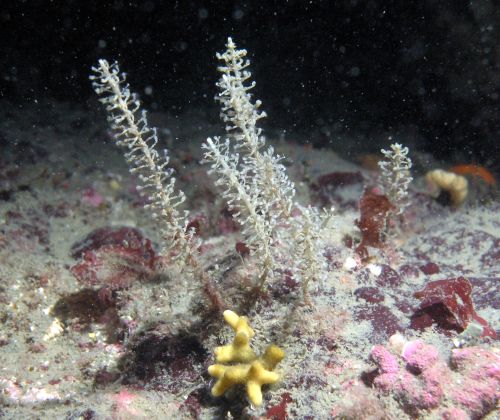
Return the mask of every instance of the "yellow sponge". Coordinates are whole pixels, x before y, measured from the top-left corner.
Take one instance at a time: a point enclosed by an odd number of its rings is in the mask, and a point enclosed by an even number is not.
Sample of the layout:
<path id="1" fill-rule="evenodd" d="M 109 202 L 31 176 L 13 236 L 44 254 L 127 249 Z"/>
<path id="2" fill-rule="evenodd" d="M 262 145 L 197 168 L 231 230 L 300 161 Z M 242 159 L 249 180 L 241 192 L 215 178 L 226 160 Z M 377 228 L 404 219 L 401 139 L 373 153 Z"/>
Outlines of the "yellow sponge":
<path id="1" fill-rule="evenodd" d="M 247 318 L 238 316 L 234 311 L 226 310 L 223 315 L 225 320 L 235 332 L 235 337 L 232 344 L 218 347 L 214 351 L 217 363 L 227 363 L 232 362 L 243 363 L 255 360 L 257 357 L 249 345 L 250 338 L 252 338 L 255 334 L 252 328 L 249 326 Z"/>
<path id="2" fill-rule="evenodd" d="M 273 371 L 276 366 L 284 357 L 284 351 L 275 345 L 268 346 L 263 356 L 258 357 L 249 345 L 250 340 L 255 334 L 246 317 L 240 317 L 234 311 L 226 310 L 223 315 L 225 320 L 235 332 L 235 337 L 232 344 L 215 348 L 214 352 L 217 364 L 209 366 L 208 373 L 218 379 L 212 389 L 212 395 L 216 397 L 221 396 L 232 386 L 238 384 L 244 384 L 250 401 L 255 407 L 262 404 L 262 393 L 261 386 L 277 382 L 280 377 L 277 373 Z"/>

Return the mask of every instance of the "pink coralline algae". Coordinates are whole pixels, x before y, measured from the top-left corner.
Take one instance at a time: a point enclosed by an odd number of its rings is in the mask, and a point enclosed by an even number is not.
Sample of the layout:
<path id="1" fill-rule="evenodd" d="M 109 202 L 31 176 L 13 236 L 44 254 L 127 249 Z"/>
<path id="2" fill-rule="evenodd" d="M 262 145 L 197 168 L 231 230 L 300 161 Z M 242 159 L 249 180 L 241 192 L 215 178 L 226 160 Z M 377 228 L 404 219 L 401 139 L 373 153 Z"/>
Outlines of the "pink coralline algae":
<path id="1" fill-rule="evenodd" d="M 418 328 L 424 328 L 434 321 L 446 329 L 454 329 L 460 332 L 466 329 L 470 322 L 474 321 L 483 327 L 482 337 L 487 337 L 496 338 L 496 332 L 488 325 L 487 321 L 480 317 L 475 311 L 471 297 L 472 289 L 471 283 L 464 277 L 455 278 L 433 281 L 428 283 L 423 290 L 417 292 L 413 295 L 422 301 L 420 307 L 420 311 L 412 318 L 412 326 Z"/>
<path id="2" fill-rule="evenodd" d="M 113 418 L 121 419 L 130 418 L 145 418 L 145 413 L 137 407 L 138 403 L 138 396 L 131 392 L 126 389 L 122 389 L 117 393 L 110 396 L 110 397 L 113 402 L 113 408 L 114 414 Z"/>
<path id="3" fill-rule="evenodd" d="M 158 260 L 150 240 L 146 238 L 136 229 L 125 227 L 115 229 L 107 228 L 99 229 L 91 233 L 81 242 L 73 246 L 71 254 L 75 257 L 80 257 L 82 261 L 71 267 L 71 271 L 78 281 L 87 286 L 101 286 L 111 290 L 115 290 L 128 287 L 135 281 L 154 277 Z"/>
<path id="4" fill-rule="evenodd" d="M 104 204 L 105 200 L 103 196 L 93 188 L 87 188 L 82 191 L 81 200 L 81 204 L 91 207 L 95 207 L 95 208 L 99 207 Z"/>
<path id="5" fill-rule="evenodd" d="M 500 398 L 500 355 L 479 347 L 466 348 L 453 350 L 451 361 L 452 367 L 463 373 L 468 378 L 464 382 L 463 386 L 454 388 L 451 392 L 451 397 L 456 403 L 468 408 L 471 413 L 475 415 L 479 415 L 486 412 L 492 407 L 494 407 Z"/>
<path id="6" fill-rule="evenodd" d="M 445 377 L 446 370 L 443 362 L 437 363 L 437 357 L 433 359 L 432 355 L 428 355 L 430 346 L 422 345 L 413 349 L 410 362 L 408 360 L 405 368 L 401 368 L 399 359 L 383 346 L 376 346 L 372 351 L 371 355 L 373 359 L 379 366 L 379 375 L 375 378 L 374 383 L 375 387 L 386 393 L 393 393 L 408 411 L 423 410 L 427 410 L 435 408 L 440 404 L 443 396 L 443 390 L 441 386 L 441 382 Z M 420 358 L 424 359 L 430 364 L 424 366 L 423 370 L 417 372 L 416 367 L 425 364 L 425 362 L 419 363 Z"/>
<path id="7" fill-rule="evenodd" d="M 456 419 L 477 418 L 493 410 L 500 396 L 498 389 L 500 382 L 500 355 L 491 350 L 475 347 L 452 350 L 450 367 L 440 358 L 436 347 L 418 340 L 405 343 L 400 356 L 386 346 L 378 345 L 372 349 L 371 356 L 378 366 L 372 385 L 380 392 L 386 395 L 393 395 L 408 413 L 418 416 L 422 410 L 432 410 L 442 418 Z"/>

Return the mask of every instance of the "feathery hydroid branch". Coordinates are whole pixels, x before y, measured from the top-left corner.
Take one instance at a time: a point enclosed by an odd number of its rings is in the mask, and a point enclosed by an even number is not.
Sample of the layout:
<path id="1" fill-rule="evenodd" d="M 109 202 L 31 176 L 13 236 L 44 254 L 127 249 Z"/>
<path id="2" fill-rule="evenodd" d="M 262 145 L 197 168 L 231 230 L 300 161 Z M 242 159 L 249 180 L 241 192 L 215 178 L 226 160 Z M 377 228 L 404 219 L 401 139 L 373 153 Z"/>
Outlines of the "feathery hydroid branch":
<path id="1" fill-rule="evenodd" d="M 267 116 L 265 112 L 259 110 L 262 103 L 259 99 L 252 103 L 252 95 L 248 92 L 255 87 L 255 81 L 245 84 L 251 77 L 251 72 L 247 69 L 251 63 L 245 58 L 248 52 L 244 49 L 238 49 L 230 36 L 226 45 L 227 50 L 223 54 L 217 53 L 216 57 L 224 63 L 217 69 L 223 74 L 217 84 L 221 92 L 215 97 L 222 105 L 221 118 L 226 124 L 226 130 L 231 133 L 235 140 L 234 149 L 242 152 L 242 163 L 251 179 L 246 181 L 255 183 L 268 207 L 273 209 L 269 215 L 273 217 L 290 217 L 295 191 L 294 185 L 288 178 L 285 168 L 280 162 L 282 157 L 274 155 L 272 146 L 261 152 L 265 145 L 265 140 L 262 135 L 262 129 L 257 127 L 257 121 Z"/>
<path id="2" fill-rule="evenodd" d="M 130 167 L 130 172 L 137 174 L 141 183 L 138 188 L 152 200 L 146 206 L 151 208 L 153 217 L 160 222 L 160 227 L 164 240 L 164 244 L 169 244 L 168 249 L 174 249 L 184 255 L 191 248 L 192 232 L 186 232 L 186 214 L 181 215 L 176 208 L 186 200 L 183 192 L 175 189 L 175 179 L 172 175 L 173 170 L 167 166 L 170 160 L 166 149 L 162 159 L 155 148 L 158 141 L 155 129 L 148 126 L 146 111 L 140 111 L 140 103 L 135 94 L 130 92 L 128 85 L 124 85 L 125 81 L 125 75 L 119 73 L 118 63 L 109 64 L 106 60 L 100 59 L 98 67 L 92 67 L 95 75 L 91 77 L 96 93 L 101 96 L 100 100 L 105 106 L 108 113 L 108 119 L 115 133 L 116 141 L 118 146 L 128 149 L 125 155 L 126 160 Z"/>
<path id="3" fill-rule="evenodd" d="M 204 159 L 212 165 L 211 173 L 215 173 L 219 176 L 215 184 L 223 187 L 223 196 L 231 209 L 237 210 L 234 216 L 241 224 L 243 233 L 248 241 L 247 245 L 258 256 L 258 260 L 262 262 L 262 268 L 259 278 L 259 287 L 261 287 L 266 278 L 273 271 L 274 259 L 271 252 L 272 238 L 272 226 L 265 218 L 263 213 L 257 210 L 267 207 L 259 196 L 259 191 L 244 181 L 244 173 L 239 170 L 238 166 L 239 158 L 237 154 L 230 154 L 229 139 L 222 143 L 216 136 L 214 139 L 208 138 L 206 143 L 201 146 L 205 151 Z"/>
<path id="4" fill-rule="evenodd" d="M 221 308 L 222 302 L 209 276 L 198 261 L 197 252 L 198 245 L 194 238 L 194 231 L 187 228 L 188 221 L 187 216 L 188 212 L 181 212 L 176 208 L 186 200 L 183 192 L 175 188 L 175 180 L 172 169 L 168 167 L 169 157 L 166 149 L 161 159 L 155 147 L 158 141 L 156 129 L 149 127 L 146 112 L 140 110 L 140 102 L 135 94 L 130 92 L 129 86 L 125 84 L 125 74 L 121 74 L 117 63 L 109 64 L 106 60 L 100 59 L 98 67 L 91 68 L 95 74 L 90 76 L 95 92 L 101 96 L 99 100 L 104 104 L 108 113 L 108 119 L 114 131 L 117 145 L 128 150 L 124 155 L 131 171 L 139 176 L 140 183 L 139 189 L 151 200 L 146 207 L 151 209 L 152 216 L 159 222 L 159 228 L 162 234 L 164 251 L 171 251 L 180 259 L 190 267 L 194 275 L 201 280 L 205 291 L 214 306 Z"/>

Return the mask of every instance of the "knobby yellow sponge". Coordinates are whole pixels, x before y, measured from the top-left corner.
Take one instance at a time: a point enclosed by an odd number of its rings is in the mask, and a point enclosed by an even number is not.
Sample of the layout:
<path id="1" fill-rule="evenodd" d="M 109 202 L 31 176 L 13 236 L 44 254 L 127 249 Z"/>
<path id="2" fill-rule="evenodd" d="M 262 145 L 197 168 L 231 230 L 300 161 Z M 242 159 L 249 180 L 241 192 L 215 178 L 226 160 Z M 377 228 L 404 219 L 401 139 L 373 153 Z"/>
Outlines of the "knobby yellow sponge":
<path id="1" fill-rule="evenodd" d="M 262 401 L 262 392 L 261 387 L 266 384 L 271 384 L 277 382 L 280 376 L 273 371 L 276 366 L 284 357 L 284 351 L 276 345 L 269 346 L 262 357 L 258 357 L 250 347 L 250 340 L 255 334 L 246 317 L 238 316 L 234 311 L 226 310 L 223 315 L 225 320 L 235 332 L 235 337 L 232 344 L 217 347 L 214 352 L 217 364 L 209 366 L 208 371 L 210 375 L 218 379 L 212 389 L 212 395 L 216 397 L 221 396 L 232 386 L 238 384 L 246 385 L 247 394 L 251 403 L 256 406 L 261 405 Z"/>

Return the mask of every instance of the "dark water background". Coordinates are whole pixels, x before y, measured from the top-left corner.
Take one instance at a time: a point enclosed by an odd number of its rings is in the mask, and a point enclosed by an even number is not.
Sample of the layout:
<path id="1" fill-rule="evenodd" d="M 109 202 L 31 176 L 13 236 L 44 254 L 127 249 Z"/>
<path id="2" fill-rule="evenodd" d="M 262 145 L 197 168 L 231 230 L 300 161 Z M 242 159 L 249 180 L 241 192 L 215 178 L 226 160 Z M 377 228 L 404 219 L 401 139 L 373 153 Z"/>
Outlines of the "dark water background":
<path id="1" fill-rule="evenodd" d="M 33 0 L 29 1 L 3 1 L 0 10 L 0 97 L 20 106 L 44 98 L 90 106 L 95 106 L 95 97 L 88 81 L 89 70 L 99 57 L 119 61 L 122 69 L 130 73 L 130 81 L 148 109 L 180 114 L 192 109 L 205 109 L 210 117 L 218 119 L 218 109 L 213 100 L 217 78 L 215 52 L 224 50 L 226 38 L 231 35 L 239 47 L 248 49 L 257 86 L 255 93 L 263 102 L 269 117 L 265 123 L 291 133 L 301 133 L 316 146 L 333 145 L 346 134 L 355 138 L 359 149 L 368 152 L 379 150 L 381 138 L 404 138 L 410 147 L 431 152 L 439 158 L 453 154 L 463 163 L 479 163 L 495 171 L 499 170 L 500 87 L 500 2 L 492 0 L 346 1 L 124 1 Z"/>

